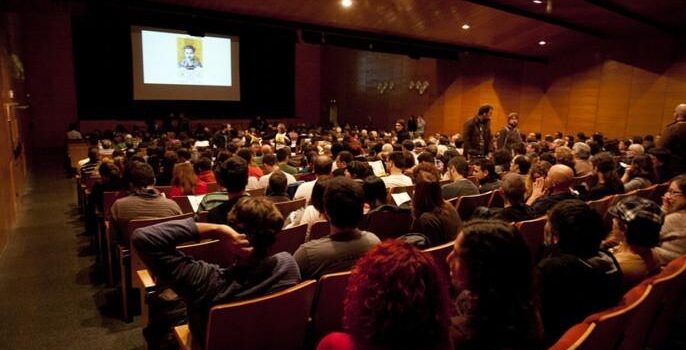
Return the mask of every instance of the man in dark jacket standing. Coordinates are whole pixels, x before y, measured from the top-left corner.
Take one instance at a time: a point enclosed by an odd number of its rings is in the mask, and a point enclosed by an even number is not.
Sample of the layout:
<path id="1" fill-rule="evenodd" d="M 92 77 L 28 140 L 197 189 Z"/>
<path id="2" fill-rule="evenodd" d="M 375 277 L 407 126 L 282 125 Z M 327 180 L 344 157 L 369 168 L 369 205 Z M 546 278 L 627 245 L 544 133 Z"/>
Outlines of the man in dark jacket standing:
<path id="1" fill-rule="evenodd" d="M 464 156 L 468 158 L 477 157 L 486 157 L 492 150 L 492 134 L 490 128 L 490 122 L 493 111 L 493 106 L 486 104 L 480 107 L 477 114 L 474 118 L 468 120 L 464 125 L 463 137 L 464 139 Z"/>
<path id="2" fill-rule="evenodd" d="M 681 104 L 676 107 L 674 113 L 674 122 L 668 125 L 664 130 L 658 143 L 658 147 L 667 149 L 671 152 L 672 158 L 671 160 L 672 170 L 674 174 L 679 174 L 686 171 L 686 104 Z"/>

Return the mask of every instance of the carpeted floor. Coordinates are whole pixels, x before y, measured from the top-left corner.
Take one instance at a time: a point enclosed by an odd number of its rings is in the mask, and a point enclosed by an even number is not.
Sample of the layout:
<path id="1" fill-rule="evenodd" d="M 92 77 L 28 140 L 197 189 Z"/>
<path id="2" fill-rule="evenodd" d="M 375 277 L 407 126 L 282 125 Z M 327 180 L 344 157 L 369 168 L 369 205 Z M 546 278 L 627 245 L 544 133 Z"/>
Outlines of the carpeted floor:
<path id="1" fill-rule="evenodd" d="M 117 319 L 116 308 L 105 301 L 111 299 L 111 290 L 106 288 L 98 274 L 94 273 L 95 258 L 90 250 L 90 237 L 84 234 L 84 224 L 78 212 L 74 181 L 66 177 L 63 167 L 63 156 L 59 151 L 53 154 L 36 156 L 29 166 L 30 174 L 15 228 L 10 233 L 6 248 L 0 256 L 0 348 L 5 349 L 143 349 L 144 342 L 138 320 L 128 324 Z"/>

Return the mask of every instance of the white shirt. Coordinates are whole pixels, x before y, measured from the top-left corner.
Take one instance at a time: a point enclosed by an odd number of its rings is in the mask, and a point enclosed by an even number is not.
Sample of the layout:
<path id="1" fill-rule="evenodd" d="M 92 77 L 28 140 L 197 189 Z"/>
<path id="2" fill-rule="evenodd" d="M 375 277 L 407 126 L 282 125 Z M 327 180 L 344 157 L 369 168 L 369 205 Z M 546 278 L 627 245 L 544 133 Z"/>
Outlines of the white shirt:
<path id="1" fill-rule="evenodd" d="M 274 172 L 261 176 L 258 182 L 259 186 L 259 188 L 264 188 L 268 187 L 270 177 L 273 173 Z M 283 172 L 287 179 L 287 184 L 289 185 L 295 182 L 296 182 L 296 180 L 294 176 L 288 173 L 284 172 Z"/>
<path id="2" fill-rule="evenodd" d="M 302 198 L 306 198 L 306 202 L 309 203 L 311 196 L 313 188 L 317 180 L 313 180 L 308 182 L 303 183 L 299 186 L 298 187 L 294 195 L 293 199 L 296 200 Z"/>
<path id="3" fill-rule="evenodd" d="M 246 190 L 253 190 L 266 187 L 267 186 L 260 186 L 258 179 L 252 176 L 249 176 L 248 178 L 248 182 L 246 186 Z"/>
<path id="4" fill-rule="evenodd" d="M 395 175 L 390 175 L 380 178 L 384 181 L 386 188 L 399 187 L 404 187 L 413 185 L 412 179 L 410 177 L 403 174 L 397 174 Z"/>

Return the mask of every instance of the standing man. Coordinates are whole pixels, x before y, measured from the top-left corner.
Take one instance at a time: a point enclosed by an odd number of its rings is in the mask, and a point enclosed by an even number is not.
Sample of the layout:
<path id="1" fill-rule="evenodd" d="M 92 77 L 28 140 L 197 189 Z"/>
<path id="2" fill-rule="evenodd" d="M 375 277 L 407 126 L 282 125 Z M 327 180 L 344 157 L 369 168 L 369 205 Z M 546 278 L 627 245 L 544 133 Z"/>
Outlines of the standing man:
<path id="1" fill-rule="evenodd" d="M 673 169 L 672 170 L 674 174 L 680 174 L 686 172 L 686 104 L 679 104 L 674 111 L 674 122 L 668 125 L 662 133 L 661 137 L 658 143 L 658 147 L 668 149 L 672 155 L 671 164 Z"/>
<path id="2" fill-rule="evenodd" d="M 464 129 L 463 134 L 464 138 L 463 151 L 464 156 L 468 158 L 475 157 L 486 157 L 491 151 L 492 136 L 490 128 L 490 121 L 493 111 L 493 106 L 486 104 L 480 107 L 477 114 L 474 118 L 468 120 L 464 125 Z"/>
<path id="3" fill-rule="evenodd" d="M 513 112 L 508 115 L 507 123 L 504 128 L 500 130 L 497 140 L 497 150 L 504 149 L 510 152 L 523 142 L 520 133 L 518 129 L 518 124 L 519 118 L 518 113 Z"/>

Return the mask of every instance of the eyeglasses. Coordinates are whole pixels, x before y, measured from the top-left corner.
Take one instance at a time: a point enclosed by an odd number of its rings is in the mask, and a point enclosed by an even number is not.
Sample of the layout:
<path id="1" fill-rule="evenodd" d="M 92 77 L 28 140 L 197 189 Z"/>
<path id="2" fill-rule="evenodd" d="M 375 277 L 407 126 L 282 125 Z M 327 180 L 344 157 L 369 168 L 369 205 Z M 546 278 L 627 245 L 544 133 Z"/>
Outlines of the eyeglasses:
<path id="1" fill-rule="evenodd" d="M 679 191 L 675 191 L 670 189 L 665 192 L 665 195 L 672 196 L 684 195 L 683 194 L 683 192 Z"/>

